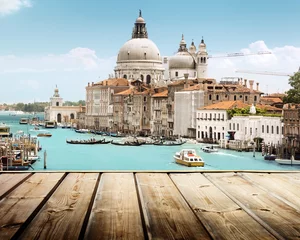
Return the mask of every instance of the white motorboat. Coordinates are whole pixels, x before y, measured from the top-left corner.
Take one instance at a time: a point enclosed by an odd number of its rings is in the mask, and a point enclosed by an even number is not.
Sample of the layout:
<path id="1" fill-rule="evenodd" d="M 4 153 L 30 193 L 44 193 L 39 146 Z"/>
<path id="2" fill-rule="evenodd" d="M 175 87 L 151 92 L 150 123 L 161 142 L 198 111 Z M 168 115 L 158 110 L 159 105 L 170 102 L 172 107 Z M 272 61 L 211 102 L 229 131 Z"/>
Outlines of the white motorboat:
<path id="1" fill-rule="evenodd" d="M 276 162 L 283 165 L 300 165 L 300 160 L 288 159 L 275 159 Z"/>
<path id="2" fill-rule="evenodd" d="M 174 156 L 176 163 L 190 167 L 203 167 L 205 163 L 201 157 L 197 155 L 196 150 L 192 149 L 183 149 L 179 152 L 176 152 L 176 154 Z"/>
<path id="3" fill-rule="evenodd" d="M 212 146 L 204 146 L 203 148 L 202 146 L 202 151 L 207 153 L 218 152 L 218 149 L 217 149 Z"/>

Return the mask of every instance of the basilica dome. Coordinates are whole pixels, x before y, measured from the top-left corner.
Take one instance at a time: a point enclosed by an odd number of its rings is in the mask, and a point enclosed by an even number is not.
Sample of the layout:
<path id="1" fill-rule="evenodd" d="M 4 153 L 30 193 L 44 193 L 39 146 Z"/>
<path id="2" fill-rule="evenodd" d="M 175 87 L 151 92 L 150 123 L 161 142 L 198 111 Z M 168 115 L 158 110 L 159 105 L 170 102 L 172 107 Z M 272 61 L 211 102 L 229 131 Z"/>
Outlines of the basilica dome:
<path id="1" fill-rule="evenodd" d="M 169 58 L 169 69 L 195 69 L 195 61 L 193 57 L 190 53 L 186 51 L 181 51 L 183 52 L 179 52 L 175 55 Z"/>
<path id="2" fill-rule="evenodd" d="M 162 62 L 162 59 L 158 48 L 155 43 L 150 40 L 147 38 L 132 38 L 123 45 L 120 50 L 118 55 L 117 62 L 117 63 L 126 62 L 138 61 L 151 62 Z"/>

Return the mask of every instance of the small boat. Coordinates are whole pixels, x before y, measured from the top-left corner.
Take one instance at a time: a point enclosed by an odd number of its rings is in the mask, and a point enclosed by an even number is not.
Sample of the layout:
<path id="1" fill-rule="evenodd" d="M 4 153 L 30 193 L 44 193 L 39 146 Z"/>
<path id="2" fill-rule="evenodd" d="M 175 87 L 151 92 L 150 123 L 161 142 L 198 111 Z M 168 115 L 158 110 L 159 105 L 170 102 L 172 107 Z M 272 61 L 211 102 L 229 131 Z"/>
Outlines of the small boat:
<path id="1" fill-rule="evenodd" d="M 111 141 L 111 144 L 115 145 L 124 146 L 139 146 L 144 144 L 142 143 L 141 143 L 137 141 L 129 142 L 131 141 L 126 141 L 122 143 L 123 142 L 115 142 Z"/>
<path id="2" fill-rule="evenodd" d="M 111 142 L 112 141 L 105 141 L 105 139 L 101 139 L 103 140 L 66 140 L 66 143 L 71 144 L 87 144 L 91 145 L 98 144 L 107 144 Z"/>
<path id="3" fill-rule="evenodd" d="M 50 133 L 41 133 L 37 134 L 37 137 L 50 137 L 53 135 Z"/>
<path id="4" fill-rule="evenodd" d="M 185 144 L 183 143 L 187 143 L 184 141 L 180 142 L 172 141 L 167 141 L 163 142 L 161 141 L 159 142 L 154 142 L 153 145 L 160 146 L 179 146 Z"/>
<path id="5" fill-rule="evenodd" d="M 176 152 L 176 154 L 174 156 L 176 163 L 190 167 L 204 167 L 205 162 L 203 160 L 200 156 L 197 155 L 196 150 L 192 149 L 183 149 L 179 152 Z"/>
<path id="6" fill-rule="evenodd" d="M 212 146 L 204 146 L 203 148 L 202 146 L 202 151 L 207 153 L 218 152 L 218 149 L 217 149 Z"/>
<path id="7" fill-rule="evenodd" d="M 75 132 L 78 133 L 88 133 L 91 132 L 87 129 L 76 129 Z"/>
<path id="8" fill-rule="evenodd" d="M 270 155 L 266 155 L 264 156 L 264 160 L 275 160 L 276 159 L 276 155 L 272 154 Z"/>
<path id="9" fill-rule="evenodd" d="M 277 159 L 276 157 L 275 161 L 280 164 L 285 165 L 300 165 L 300 160 L 288 159 Z"/>
<path id="10" fill-rule="evenodd" d="M 27 118 L 22 118 L 19 120 L 19 124 L 28 124 L 29 123 L 29 119 Z"/>

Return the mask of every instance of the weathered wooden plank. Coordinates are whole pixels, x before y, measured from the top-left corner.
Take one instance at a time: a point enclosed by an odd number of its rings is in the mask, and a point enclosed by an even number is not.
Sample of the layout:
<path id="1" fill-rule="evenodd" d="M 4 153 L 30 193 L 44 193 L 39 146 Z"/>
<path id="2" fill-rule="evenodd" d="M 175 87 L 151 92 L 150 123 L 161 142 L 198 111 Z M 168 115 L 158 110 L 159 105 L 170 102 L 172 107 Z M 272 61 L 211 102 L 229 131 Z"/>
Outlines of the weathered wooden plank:
<path id="1" fill-rule="evenodd" d="M 211 235 L 215 239 L 252 239 L 276 239 L 270 233 L 252 218 L 219 189 L 200 173 L 192 173 L 188 174 L 170 174 L 170 176 L 182 194 Z"/>
<path id="2" fill-rule="evenodd" d="M 167 174 L 157 173 L 149 174 L 151 173 L 137 173 L 136 176 L 143 211 L 148 235 L 149 239 L 210 239 L 208 233 L 192 211 Z"/>
<path id="3" fill-rule="evenodd" d="M 104 173 L 101 177 L 100 183 L 91 213 L 86 232 L 85 239 L 144 239 L 143 229 L 142 224 L 137 195 L 133 173 Z"/>
<path id="4" fill-rule="evenodd" d="M 285 203 L 299 211 L 300 211 L 300 177 L 298 181 L 297 179 L 299 176 L 291 175 L 293 176 L 287 176 L 283 174 L 267 174 L 259 173 L 261 174 L 245 173 L 241 174 L 241 176 L 257 185 L 258 186 L 263 189 L 270 192 L 273 196 L 285 202 Z"/>
<path id="5" fill-rule="evenodd" d="M 19 239 L 78 239 L 85 216 L 99 175 L 98 173 L 70 173 L 59 186 L 40 211 L 38 215 L 33 220 L 24 231 Z"/>
<path id="6" fill-rule="evenodd" d="M 0 199 L 2 199 L 3 195 L 5 195 L 8 191 L 14 187 L 22 181 L 31 174 L 29 173 L 25 173 L 13 174 L 5 173 L 0 175 Z"/>
<path id="7" fill-rule="evenodd" d="M 64 174 L 62 173 L 36 173 L 19 186 L 3 199 L 0 203 L 0 239 L 10 239 L 44 199 L 51 190 L 57 183 L 61 179 Z"/>
<path id="8" fill-rule="evenodd" d="M 276 233 L 283 239 L 298 239 L 300 232 L 300 213 L 293 208 L 273 196 L 267 192 L 239 176 L 239 174 L 229 173 L 205 173 L 204 175 L 208 177 L 212 182 L 225 192 L 228 196 L 239 204 L 246 211 L 254 217 L 258 217 L 258 221 L 265 227 L 270 227 L 269 231 L 271 230 Z"/>

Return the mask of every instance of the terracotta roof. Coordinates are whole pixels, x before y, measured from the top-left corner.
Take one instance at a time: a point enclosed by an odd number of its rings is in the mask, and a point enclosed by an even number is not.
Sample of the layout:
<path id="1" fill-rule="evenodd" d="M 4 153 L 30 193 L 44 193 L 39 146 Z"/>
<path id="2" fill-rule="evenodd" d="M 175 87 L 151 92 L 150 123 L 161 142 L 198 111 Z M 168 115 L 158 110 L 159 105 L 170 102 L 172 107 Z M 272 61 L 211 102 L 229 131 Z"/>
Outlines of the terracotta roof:
<path id="1" fill-rule="evenodd" d="M 165 90 L 165 91 L 157 93 L 151 96 L 154 97 L 168 97 L 168 90 Z"/>
<path id="2" fill-rule="evenodd" d="M 222 101 L 224 102 L 220 102 L 204 107 L 198 109 L 201 110 L 226 110 L 236 108 L 244 108 L 249 106 L 249 105 L 244 103 L 241 101 Z"/>
<path id="3" fill-rule="evenodd" d="M 261 109 L 265 109 L 267 111 L 276 111 L 281 112 L 282 110 L 283 109 L 279 108 L 273 106 L 262 104 L 256 104 L 256 106 L 254 107 Z"/>
<path id="4" fill-rule="evenodd" d="M 278 98 L 276 97 L 281 98 L 282 98 L 286 96 L 286 94 L 282 93 L 274 93 L 270 94 L 266 97 L 272 97 L 270 98 L 274 97 Z"/>
<path id="5" fill-rule="evenodd" d="M 183 91 L 191 91 L 200 90 L 200 85 L 198 84 L 195 85 L 187 87 L 189 88 L 184 88 Z"/>
<path id="6" fill-rule="evenodd" d="M 94 84 L 95 87 L 95 85 L 110 86 L 128 86 L 129 84 L 128 80 L 124 78 L 113 78 L 111 79 L 103 80 Z"/>
<path id="7" fill-rule="evenodd" d="M 174 80 L 174 82 L 167 85 L 169 86 L 184 85 L 186 81 L 187 80 Z M 194 84 L 194 80 L 188 80 L 189 85 L 190 84 Z"/>
<path id="8" fill-rule="evenodd" d="M 130 88 L 130 89 L 125 90 L 121 92 L 114 94 L 115 95 L 122 95 L 126 96 L 131 94 L 134 93 L 135 89 L 134 88 Z"/>
<path id="9" fill-rule="evenodd" d="M 282 99 L 278 97 L 270 97 L 266 96 L 268 97 L 263 96 L 262 98 L 261 96 L 261 100 L 260 98 L 261 102 L 279 103 L 282 103 Z"/>

